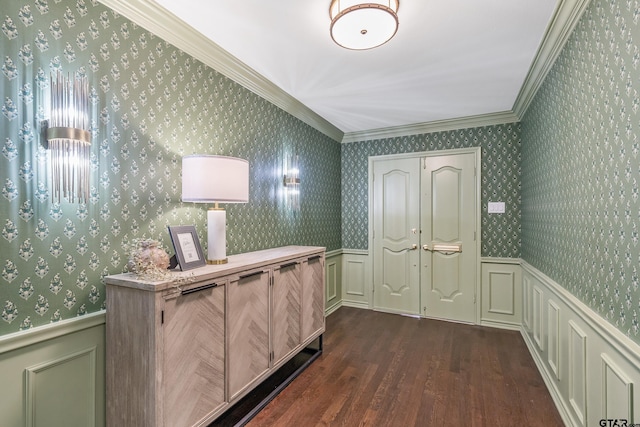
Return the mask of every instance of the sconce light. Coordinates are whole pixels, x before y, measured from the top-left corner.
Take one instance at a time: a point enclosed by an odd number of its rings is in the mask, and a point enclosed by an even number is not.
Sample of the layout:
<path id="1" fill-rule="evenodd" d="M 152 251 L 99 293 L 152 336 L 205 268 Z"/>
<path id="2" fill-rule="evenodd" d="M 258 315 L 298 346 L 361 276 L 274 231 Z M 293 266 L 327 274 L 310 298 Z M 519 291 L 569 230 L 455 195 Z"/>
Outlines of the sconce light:
<path id="1" fill-rule="evenodd" d="M 299 210 L 300 177 L 299 174 L 299 168 L 298 155 L 294 154 L 289 157 L 284 169 L 285 171 L 283 179 L 283 184 L 285 188 L 285 196 L 292 209 Z"/>
<path id="2" fill-rule="evenodd" d="M 89 197 L 90 152 L 91 140 L 91 133 L 89 129 L 89 96 L 88 81 L 86 77 L 74 74 L 73 79 L 63 77 L 59 70 L 56 76 L 51 75 L 51 107 L 50 120 L 43 123 L 50 152 L 53 190 L 53 200 L 60 202 L 61 196 L 73 203 L 77 198 L 79 203 L 86 203 Z"/>
<path id="3" fill-rule="evenodd" d="M 207 217 L 208 239 L 207 264 L 223 264 L 227 262 L 226 251 L 226 211 L 218 206 L 218 202 L 233 203 L 248 203 L 249 191 L 249 164 L 247 160 L 231 157 L 208 155 L 189 155 L 182 158 L 182 200 L 186 202 L 207 203 L 215 203 L 215 207 L 209 208 Z"/>

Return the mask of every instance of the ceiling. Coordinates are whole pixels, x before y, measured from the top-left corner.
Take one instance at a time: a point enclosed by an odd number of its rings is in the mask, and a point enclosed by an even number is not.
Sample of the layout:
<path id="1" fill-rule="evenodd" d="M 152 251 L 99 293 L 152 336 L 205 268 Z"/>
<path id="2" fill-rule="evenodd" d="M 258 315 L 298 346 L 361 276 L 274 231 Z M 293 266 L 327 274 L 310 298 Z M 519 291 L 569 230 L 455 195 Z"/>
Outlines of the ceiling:
<path id="1" fill-rule="evenodd" d="M 364 51 L 354 51 L 341 48 L 330 38 L 329 0 L 232 0 L 222 1 L 200 0 L 100 0 L 136 22 L 337 140 L 355 140 L 371 135 L 392 135 L 416 133 L 430 124 L 501 115 L 502 122 L 516 121 L 515 106 L 526 87 L 538 88 L 531 75 L 547 45 L 546 63 L 552 62 L 577 18 L 576 4 L 585 5 L 589 0 L 400 0 L 398 33 L 391 41 L 377 48 Z"/>

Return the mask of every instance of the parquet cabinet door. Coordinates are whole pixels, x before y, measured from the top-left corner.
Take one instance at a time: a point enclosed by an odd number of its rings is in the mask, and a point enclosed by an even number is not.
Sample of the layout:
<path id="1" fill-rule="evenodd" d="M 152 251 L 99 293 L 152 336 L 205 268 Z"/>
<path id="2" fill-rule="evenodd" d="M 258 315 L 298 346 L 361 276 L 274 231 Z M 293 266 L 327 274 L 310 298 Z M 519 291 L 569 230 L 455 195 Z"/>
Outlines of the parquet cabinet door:
<path id="1" fill-rule="evenodd" d="M 240 394 L 252 383 L 269 370 L 269 289 L 270 275 L 268 269 L 245 273 L 231 280 L 228 285 L 227 325 L 228 365 L 228 374 L 229 398 L 233 399 Z"/>
<path id="2" fill-rule="evenodd" d="M 185 289 L 182 294 L 177 292 L 165 298 L 164 311 L 163 336 L 164 345 L 161 394 L 164 407 L 164 425 L 173 427 L 192 426 L 221 407 L 225 401 L 225 385 L 224 370 L 225 366 L 224 331 L 225 288 L 224 283 L 199 283 Z"/>
<path id="3" fill-rule="evenodd" d="M 323 332 L 325 328 L 325 281 L 324 256 L 319 256 L 315 255 L 302 262 L 302 326 L 301 328 L 302 338 L 301 342 L 305 342 L 308 338 L 317 333 Z"/>
<path id="4" fill-rule="evenodd" d="M 273 268 L 272 305 L 271 329 L 273 360 L 272 366 L 276 365 L 298 347 L 301 342 L 300 338 L 301 307 L 300 276 L 301 266 L 299 262 L 293 261 Z"/>

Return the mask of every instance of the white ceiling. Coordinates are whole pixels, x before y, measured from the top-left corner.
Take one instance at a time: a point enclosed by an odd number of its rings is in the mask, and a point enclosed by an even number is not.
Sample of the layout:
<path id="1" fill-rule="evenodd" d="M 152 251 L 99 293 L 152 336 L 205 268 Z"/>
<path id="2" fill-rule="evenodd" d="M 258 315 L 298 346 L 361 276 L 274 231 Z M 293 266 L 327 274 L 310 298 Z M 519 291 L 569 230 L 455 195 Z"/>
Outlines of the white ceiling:
<path id="1" fill-rule="evenodd" d="M 400 0 L 398 32 L 392 40 L 383 46 L 368 51 L 350 51 L 337 46 L 329 35 L 329 0 L 233 0 L 222 1 L 200 0 L 156 0 L 157 3 L 343 132 L 351 133 L 511 111 L 560 0 Z"/>

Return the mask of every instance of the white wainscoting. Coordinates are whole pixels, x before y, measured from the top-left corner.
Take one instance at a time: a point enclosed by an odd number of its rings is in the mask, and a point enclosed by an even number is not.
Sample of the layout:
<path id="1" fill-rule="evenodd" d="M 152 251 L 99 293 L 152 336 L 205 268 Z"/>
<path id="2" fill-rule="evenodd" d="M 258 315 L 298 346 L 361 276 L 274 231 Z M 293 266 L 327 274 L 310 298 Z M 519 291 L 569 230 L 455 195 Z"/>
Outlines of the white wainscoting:
<path id="1" fill-rule="evenodd" d="M 520 259 L 506 258 L 482 258 L 481 294 L 480 298 L 481 308 L 481 325 L 519 330 L 522 323 L 522 306 L 521 301 L 522 293 Z"/>
<path id="2" fill-rule="evenodd" d="M 370 299 L 371 291 L 370 262 L 367 250 L 361 250 L 343 249 L 343 282 L 342 305 L 360 308 L 371 308 L 371 303 Z"/>
<path id="3" fill-rule="evenodd" d="M 342 304 L 342 277 L 343 273 L 342 262 L 342 250 L 337 250 L 326 252 L 325 257 L 325 269 L 326 285 L 325 289 L 326 293 L 325 298 L 325 315 L 329 315 L 339 308 Z"/>
<path id="4" fill-rule="evenodd" d="M 11 427 L 103 427 L 105 423 L 105 383 L 104 379 L 105 365 L 105 316 L 103 311 L 84 316 L 65 320 L 45 326 L 0 337 L 0 425 Z"/>
<path id="5" fill-rule="evenodd" d="M 640 346 L 634 342 L 554 281 L 523 260 L 522 264 L 523 286 L 523 323 L 521 331 L 527 345 L 567 426 L 599 426 L 602 419 L 626 420 L 628 424 L 640 423 Z M 617 425 L 624 425 L 620 420 Z"/>

